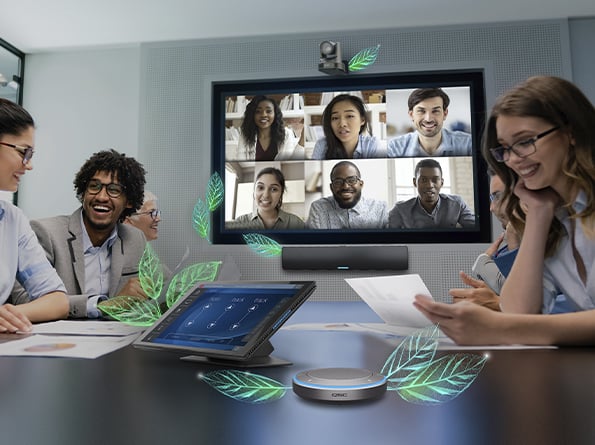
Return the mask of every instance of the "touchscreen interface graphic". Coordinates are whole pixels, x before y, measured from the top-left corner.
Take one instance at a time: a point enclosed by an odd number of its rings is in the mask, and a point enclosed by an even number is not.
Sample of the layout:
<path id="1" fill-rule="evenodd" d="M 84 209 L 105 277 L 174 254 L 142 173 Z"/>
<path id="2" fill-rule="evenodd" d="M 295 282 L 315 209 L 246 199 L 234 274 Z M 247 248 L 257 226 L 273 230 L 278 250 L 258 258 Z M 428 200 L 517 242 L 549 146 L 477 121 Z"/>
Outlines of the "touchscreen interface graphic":
<path id="1" fill-rule="evenodd" d="M 292 297 L 299 286 L 292 284 L 279 284 L 268 286 L 261 284 L 257 286 L 225 287 L 212 286 L 198 289 L 180 304 L 158 329 L 147 340 L 153 343 L 228 351 L 236 350 L 246 345 L 255 334 L 260 332 L 259 328 L 276 315 Z"/>

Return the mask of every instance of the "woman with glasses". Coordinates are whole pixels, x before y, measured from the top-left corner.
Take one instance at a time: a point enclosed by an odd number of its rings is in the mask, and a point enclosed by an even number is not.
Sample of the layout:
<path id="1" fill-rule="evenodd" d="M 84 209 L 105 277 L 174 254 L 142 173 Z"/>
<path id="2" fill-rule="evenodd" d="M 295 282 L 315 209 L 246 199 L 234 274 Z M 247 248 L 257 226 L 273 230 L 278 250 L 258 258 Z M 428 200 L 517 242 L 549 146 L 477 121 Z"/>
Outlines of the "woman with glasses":
<path id="1" fill-rule="evenodd" d="M 484 157 L 506 184 L 503 199 L 507 199 L 506 213 L 515 230 L 523 235 L 517 256 L 501 293 L 501 313 L 493 312 L 467 302 L 450 305 L 431 302 L 418 295 L 416 306 L 458 343 L 595 344 L 595 108 L 579 89 L 568 81 L 554 77 L 540 76 L 531 78 L 502 96 L 495 105 L 488 120 L 483 146 Z M 540 315 L 549 311 L 559 293 L 564 294 L 568 304 L 579 312 L 551 315 Z"/>
<path id="2" fill-rule="evenodd" d="M 369 124 L 366 111 L 366 106 L 361 98 L 347 94 L 340 94 L 332 99 L 325 108 L 322 116 L 324 137 L 317 141 L 313 150 L 312 159 L 350 159 L 384 157 L 385 153 L 381 150 L 377 139 L 370 134 Z"/>
<path id="3" fill-rule="evenodd" d="M 147 241 L 152 241 L 158 239 L 158 226 L 161 220 L 161 212 L 157 206 L 157 197 L 151 192 L 145 190 L 143 204 L 139 211 L 131 214 L 125 218 L 124 222 L 137 228 L 145 234 Z"/>
<path id="4" fill-rule="evenodd" d="M 68 313 L 68 300 L 65 294 L 65 287 L 54 269 L 48 261 L 27 219 L 20 209 L 8 202 L 0 199 L 0 332 L 30 331 L 32 322 L 52 320 L 66 317 Z M 12 192 L 16 192 L 21 178 L 25 173 L 33 168 L 31 160 L 34 150 L 34 121 L 28 112 L 13 102 L 0 98 L 0 190 Z M 16 279 L 29 292 L 29 302 L 15 306 L 7 303 Z"/>

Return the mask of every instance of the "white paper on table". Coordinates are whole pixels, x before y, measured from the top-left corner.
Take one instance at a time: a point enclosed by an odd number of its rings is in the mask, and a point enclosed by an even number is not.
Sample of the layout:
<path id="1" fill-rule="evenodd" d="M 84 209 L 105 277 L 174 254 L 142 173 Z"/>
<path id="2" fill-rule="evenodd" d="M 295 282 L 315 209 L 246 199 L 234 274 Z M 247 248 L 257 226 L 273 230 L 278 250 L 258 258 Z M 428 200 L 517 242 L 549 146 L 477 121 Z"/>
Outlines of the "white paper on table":
<path id="1" fill-rule="evenodd" d="M 36 334 L 50 334 L 73 335 L 98 336 L 126 336 L 132 334 L 139 333 L 146 329 L 146 327 L 131 326 L 118 321 L 104 321 L 86 320 L 82 321 L 72 320 L 61 320 L 57 321 L 34 324 L 31 333 Z"/>
<path id="2" fill-rule="evenodd" d="M 431 295 L 429 291 L 418 274 L 407 274 L 380 277 L 352 278 L 345 280 L 368 305 L 375 312 L 388 324 L 398 326 L 420 328 L 429 326 L 433 323 L 413 306 L 415 294 Z"/>
<path id="3" fill-rule="evenodd" d="M 68 336 L 40 335 L 32 335 L 22 339 L 10 341 L 0 344 L 0 356 L 28 356 L 51 357 L 68 357 L 94 359 L 100 356 L 114 351 L 130 344 L 138 337 L 138 333 L 125 336 L 115 337 Z"/>

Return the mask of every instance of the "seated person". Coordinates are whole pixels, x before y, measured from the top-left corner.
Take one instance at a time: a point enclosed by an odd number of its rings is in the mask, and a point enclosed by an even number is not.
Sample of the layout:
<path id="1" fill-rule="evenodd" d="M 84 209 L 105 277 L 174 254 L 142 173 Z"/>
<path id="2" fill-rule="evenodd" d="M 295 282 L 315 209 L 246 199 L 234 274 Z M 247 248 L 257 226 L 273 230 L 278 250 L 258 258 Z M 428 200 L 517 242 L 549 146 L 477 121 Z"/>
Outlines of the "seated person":
<path id="1" fill-rule="evenodd" d="M 433 159 L 424 159 L 416 164 L 413 182 L 418 192 L 418 196 L 402 202 L 398 202 L 389 213 L 389 227 L 400 229 L 423 228 L 436 228 L 475 227 L 475 216 L 473 212 L 466 204 L 460 196 L 456 195 L 440 194 L 440 190 L 444 182 L 440 163 Z"/>
<path id="2" fill-rule="evenodd" d="M 132 158 L 113 150 L 105 150 L 95 154 L 85 162 L 75 177 L 74 184 L 77 196 L 82 206 L 71 215 L 58 216 L 31 221 L 31 225 L 45 251 L 47 257 L 64 283 L 70 299 L 69 316 L 74 318 L 95 317 L 101 315 L 95 305 L 101 300 L 119 295 L 125 295 L 146 298 L 137 278 L 139 262 L 143 254 L 146 243 L 145 236 L 140 230 L 120 222 L 141 207 L 144 193 L 145 171 L 142 165 Z M 13 299 L 21 301 L 28 299 L 26 292 L 19 286 L 14 286 Z"/>
<path id="3" fill-rule="evenodd" d="M 281 171 L 272 167 L 261 169 L 257 175 L 254 187 L 253 197 L 255 209 L 252 213 L 239 216 L 234 221 L 226 223 L 226 228 L 235 229 L 254 229 L 258 230 L 269 229 L 285 230 L 286 229 L 303 229 L 305 226 L 304 221 L 296 215 L 286 212 L 282 210 L 283 196 L 286 190 L 285 178 Z"/>
<path id="4" fill-rule="evenodd" d="M 131 214 L 125 218 L 124 223 L 128 224 L 135 227 L 143 232 L 147 241 L 152 241 L 158 239 L 158 226 L 161 220 L 161 212 L 158 208 L 157 203 L 157 197 L 152 192 L 145 190 L 143 204 L 139 211 Z"/>
<path id="5" fill-rule="evenodd" d="M 66 318 L 68 311 L 68 303 L 63 283 L 48 261 L 26 217 L 20 209 L 7 201 L 0 200 L 0 333 L 26 332 L 31 330 L 31 323 Z M 32 117 L 24 108 L 7 99 L 0 98 L 0 191 L 16 192 L 21 178 L 27 172 L 32 169 L 31 159 L 33 155 L 35 125 Z M 10 298 L 15 279 L 30 293 L 30 299 L 16 306 L 11 303 L 18 303 Z"/>
<path id="6" fill-rule="evenodd" d="M 408 113 L 416 130 L 392 139 L 388 142 L 387 149 L 389 157 L 463 156 L 470 156 L 472 149 L 471 134 L 460 131 L 451 131 L 442 127 L 447 117 L 450 98 L 441 88 L 424 88 L 414 90 L 410 95 L 408 101 Z"/>
<path id="7" fill-rule="evenodd" d="M 299 139 L 294 135 L 293 131 L 285 126 L 282 112 L 275 100 L 266 96 L 256 96 L 247 105 L 241 125 L 237 156 L 234 160 L 246 160 L 267 161 L 276 160 L 299 159 L 296 155 Z M 303 159 L 303 151 L 301 158 Z"/>
<path id="8" fill-rule="evenodd" d="M 349 161 L 341 161 L 334 165 L 330 175 L 332 196 L 322 198 L 314 201 L 311 205 L 307 222 L 308 227 L 314 229 L 341 229 L 345 228 L 356 229 L 385 228 L 387 223 L 387 206 L 386 202 L 363 197 L 362 192 L 364 182 L 361 178 L 361 174 L 357 166 Z"/>
<path id="9" fill-rule="evenodd" d="M 322 117 L 325 137 L 318 140 L 313 150 L 312 159 L 335 159 L 384 157 L 385 153 L 380 148 L 377 139 L 370 135 L 369 124 L 367 120 L 365 103 L 359 97 L 347 94 L 342 94 L 333 98 L 324 111 Z"/>

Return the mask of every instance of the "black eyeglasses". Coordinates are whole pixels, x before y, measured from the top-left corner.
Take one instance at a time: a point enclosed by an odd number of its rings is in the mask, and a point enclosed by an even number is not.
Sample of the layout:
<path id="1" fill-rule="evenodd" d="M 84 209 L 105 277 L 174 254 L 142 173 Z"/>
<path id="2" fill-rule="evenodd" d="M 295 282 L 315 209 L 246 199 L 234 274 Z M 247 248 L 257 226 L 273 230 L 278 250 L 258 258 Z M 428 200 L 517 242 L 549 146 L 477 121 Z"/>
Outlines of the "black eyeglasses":
<path id="1" fill-rule="evenodd" d="M 336 188 L 341 187 L 345 184 L 352 186 L 356 184 L 361 180 L 358 176 L 350 176 L 346 178 L 338 178 L 332 179 L 331 184 L 332 186 Z"/>
<path id="2" fill-rule="evenodd" d="M 0 146 L 1 145 L 7 146 L 13 148 L 19 152 L 23 157 L 23 164 L 26 165 L 32 158 L 34 153 L 34 149 L 33 147 L 29 147 L 12 144 L 4 142 L 0 142 Z"/>
<path id="3" fill-rule="evenodd" d="M 561 127 L 556 126 L 533 137 L 525 140 L 516 142 L 510 146 L 500 146 L 495 148 L 491 148 L 490 151 L 497 162 L 505 162 L 509 160 L 511 151 L 515 153 L 519 158 L 524 158 L 536 152 L 537 150 L 535 143 L 540 139 L 559 129 Z"/>
<path id="4" fill-rule="evenodd" d="M 88 184 L 86 189 L 89 193 L 94 195 L 99 194 L 104 186 L 107 193 L 110 197 L 114 198 L 118 198 L 124 191 L 124 187 L 120 184 L 114 183 L 104 184 L 97 180 L 91 180 Z"/>
<path id="5" fill-rule="evenodd" d="M 158 209 L 154 209 L 154 210 L 143 212 L 141 212 L 133 213 L 132 216 L 139 215 L 149 214 L 153 220 L 155 220 L 159 217 L 161 216 L 161 211 Z"/>

